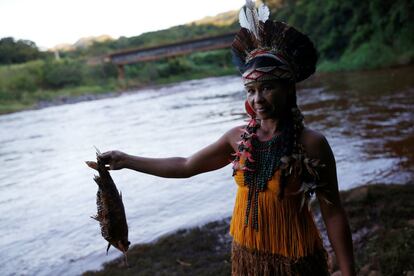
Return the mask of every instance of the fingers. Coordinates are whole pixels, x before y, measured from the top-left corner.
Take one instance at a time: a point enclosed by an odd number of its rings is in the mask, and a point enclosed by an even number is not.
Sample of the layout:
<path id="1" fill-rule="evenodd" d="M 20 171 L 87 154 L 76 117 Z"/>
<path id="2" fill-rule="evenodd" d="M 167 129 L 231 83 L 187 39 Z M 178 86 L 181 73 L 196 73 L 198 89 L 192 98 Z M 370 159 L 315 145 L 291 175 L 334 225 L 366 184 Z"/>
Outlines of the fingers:
<path id="1" fill-rule="evenodd" d="M 97 154 L 97 162 L 104 165 L 106 169 L 111 170 L 118 170 L 122 168 L 120 164 L 120 152 L 116 150 L 112 150 L 114 151 L 108 151 L 103 153 Z"/>
<path id="2" fill-rule="evenodd" d="M 113 163 L 115 162 L 114 157 L 114 151 L 109 151 L 97 155 L 97 160 L 104 165 L 106 169 L 110 170 L 114 170 L 114 166 Z"/>
<path id="3" fill-rule="evenodd" d="M 112 151 L 107 151 L 109 152 L 102 153 L 98 155 L 97 154 L 97 159 L 98 161 L 103 163 L 106 164 L 110 164 L 110 163 L 112 160 Z"/>

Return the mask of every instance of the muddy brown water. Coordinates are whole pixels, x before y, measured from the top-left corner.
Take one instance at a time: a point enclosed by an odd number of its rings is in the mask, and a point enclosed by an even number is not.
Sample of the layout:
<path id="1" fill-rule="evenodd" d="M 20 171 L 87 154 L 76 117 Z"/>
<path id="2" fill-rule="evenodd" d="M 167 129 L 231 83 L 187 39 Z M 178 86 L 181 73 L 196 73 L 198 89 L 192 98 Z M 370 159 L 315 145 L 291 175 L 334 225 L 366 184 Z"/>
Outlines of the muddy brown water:
<path id="1" fill-rule="evenodd" d="M 336 95 L 330 99 L 313 104 L 303 104 L 303 110 L 308 113 L 307 119 L 310 123 L 323 132 L 331 132 L 333 137 L 341 137 L 345 139 L 359 140 L 362 160 L 370 161 L 374 160 L 379 163 L 394 160 L 393 166 L 387 170 L 379 172 L 382 168 L 378 168 L 378 175 L 368 182 L 381 182 L 382 178 L 386 182 L 394 182 L 399 183 L 412 182 L 414 171 L 414 66 L 370 71 L 329 74 L 320 74 L 312 79 L 303 87 L 323 87 L 325 95 Z"/>

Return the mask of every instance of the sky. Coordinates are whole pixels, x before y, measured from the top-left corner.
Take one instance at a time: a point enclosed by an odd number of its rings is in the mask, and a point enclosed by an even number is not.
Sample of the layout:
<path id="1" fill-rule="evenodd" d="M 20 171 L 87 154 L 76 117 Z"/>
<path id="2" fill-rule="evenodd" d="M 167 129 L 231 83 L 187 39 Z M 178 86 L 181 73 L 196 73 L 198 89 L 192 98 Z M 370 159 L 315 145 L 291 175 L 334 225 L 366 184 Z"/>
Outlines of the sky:
<path id="1" fill-rule="evenodd" d="M 81 37 L 96 36 L 106 34 L 116 38 L 120 36 L 135 36 L 145 32 L 159 30 L 178 25 L 183 24 L 209 16 L 213 16 L 219 13 L 234 10 L 239 10 L 246 0 L 161 0 L 157 1 L 127 0 L 17 0 L 0 0 L 0 38 L 12 36 L 16 39 L 27 39 L 33 41 L 42 49 L 52 48 L 58 44 L 66 43 L 73 44 Z"/>

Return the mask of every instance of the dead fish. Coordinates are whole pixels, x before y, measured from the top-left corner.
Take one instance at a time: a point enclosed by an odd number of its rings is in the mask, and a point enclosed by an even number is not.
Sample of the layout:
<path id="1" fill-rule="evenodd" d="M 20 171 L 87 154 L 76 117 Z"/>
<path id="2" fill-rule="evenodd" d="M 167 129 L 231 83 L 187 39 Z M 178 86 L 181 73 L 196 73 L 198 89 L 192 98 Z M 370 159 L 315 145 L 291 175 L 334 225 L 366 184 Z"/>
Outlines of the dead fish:
<path id="1" fill-rule="evenodd" d="M 94 179 L 98 186 L 97 196 L 96 200 L 97 206 L 97 215 L 91 217 L 99 222 L 103 238 L 108 241 L 108 244 L 106 252 L 107 254 L 111 245 L 121 251 L 125 257 L 125 263 L 128 267 L 127 258 L 127 253 L 130 243 L 128 240 L 128 227 L 121 193 L 119 193 L 113 180 L 104 164 L 97 158 L 97 162 L 91 161 L 86 161 L 86 164 L 91 168 L 98 171 L 99 176 L 95 175 Z M 101 154 L 97 148 L 97 157 Z"/>

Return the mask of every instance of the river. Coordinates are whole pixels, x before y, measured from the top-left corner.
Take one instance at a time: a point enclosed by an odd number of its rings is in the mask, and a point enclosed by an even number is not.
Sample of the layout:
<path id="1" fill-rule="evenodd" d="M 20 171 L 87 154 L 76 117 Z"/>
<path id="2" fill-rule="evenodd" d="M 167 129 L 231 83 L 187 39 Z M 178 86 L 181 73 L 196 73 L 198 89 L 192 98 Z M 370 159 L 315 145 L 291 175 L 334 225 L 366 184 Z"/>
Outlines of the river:
<path id="1" fill-rule="evenodd" d="M 157 88 L 145 89 L 116 97 L 0 115 L 0 275 L 76 275 L 91 269 L 99 269 L 102 263 L 120 255 L 113 248 L 105 255 L 106 243 L 100 235 L 99 225 L 89 217 L 96 213 L 95 198 L 97 187 L 92 178 L 94 173 L 83 161 L 95 159 L 94 145 L 102 151 L 117 149 L 131 154 L 154 157 L 187 156 L 217 139 L 229 128 L 244 123 L 243 109 L 244 93 L 239 77 L 232 76 L 189 81 Z M 321 132 L 326 136 L 335 154 L 340 189 L 344 190 L 368 183 L 405 183 L 413 179 L 414 165 L 414 91 L 413 66 L 394 69 L 350 73 L 318 74 L 298 87 L 298 101 L 309 127 Z M 130 232 L 130 240 L 133 244 L 152 241 L 179 228 L 195 226 L 231 215 L 236 189 L 231 177 L 231 166 L 187 179 L 165 179 L 125 170 L 111 172 L 115 181 L 122 191 Z"/>

